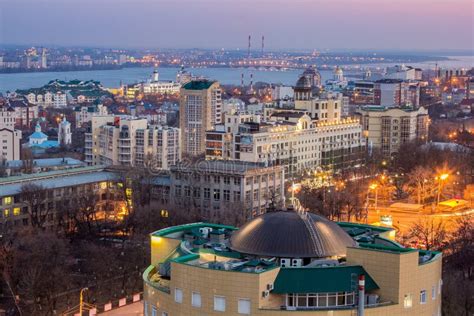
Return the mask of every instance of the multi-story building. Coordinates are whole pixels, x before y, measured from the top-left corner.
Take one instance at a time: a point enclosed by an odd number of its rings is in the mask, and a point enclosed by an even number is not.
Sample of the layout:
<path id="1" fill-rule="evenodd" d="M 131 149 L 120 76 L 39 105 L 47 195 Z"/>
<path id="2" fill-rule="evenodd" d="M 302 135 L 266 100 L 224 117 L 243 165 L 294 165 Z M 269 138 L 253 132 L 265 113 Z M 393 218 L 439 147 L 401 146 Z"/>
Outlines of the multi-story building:
<path id="1" fill-rule="evenodd" d="M 378 105 L 387 107 L 410 106 L 419 106 L 420 102 L 420 83 L 417 81 L 406 81 L 399 79 L 383 79 L 375 82 L 374 87 L 374 105 Z"/>
<path id="2" fill-rule="evenodd" d="M 106 116 L 108 113 L 107 108 L 100 102 L 97 100 L 91 105 L 83 105 L 74 107 L 75 116 L 75 120 L 76 128 L 81 128 L 84 124 L 92 122 L 92 116 Z"/>
<path id="3" fill-rule="evenodd" d="M 221 123 L 222 117 L 222 90 L 218 82 L 214 81 L 200 80 L 195 80 L 184 84 L 180 91 L 180 125 L 182 141 L 182 150 L 183 154 L 195 156 L 200 155 L 205 153 L 205 143 L 206 131 L 214 129 L 215 125 Z"/>
<path id="4" fill-rule="evenodd" d="M 381 150 L 382 154 L 389 156 L 397 152 L 402 144 L 417 140 L 424 142 L 427 141 L 429 122 L 428 111 L 422 107 L 417 109 L 409 108 L 389 108 L 374 106 L 365 106 L 355 112 L 360 118 L 363 130 L 366 134 L 369 148 L 375 148 Z"/>
<path id="5" fill-rule="evenodd" d="M 339 120 L 325 121 L 314 120 L 304 111 L 287 111 L 278 110 L 271 113 L 267 121 L 261 122 L 258 116 L 251 116 L 245 121 L 229 119 L 226 114 L 224 125 L 207 133 L 206 144 L 206 157 L 210 159 L 236 159 L 244 161 L 263 163 L 270 166 L 275 165 L 281 165 L 285 167 L 287 174 L 291 175 L 322 166 L 333 169 L 339 169 L 359 165 L 362 161 L 365 145 L 365 141 L 362 136 L 362 128 L 358 120 L 347 118 Z"/>
<path id="6" fill-rule="evenodd" d="M 166 228 L 151 234 L 151 264 L 143 273 L 144 287 L 144 315 L 209 315 L 324 316 L 331 315 L 338 316 L 365 315 L 370 316 L 389 315 L 393 316 L 412 315 L 428 316 L 441 315 L 442 256 L 439 252 L 404 248 L 390 239 L 391 229 L 354 223 L 334 223 L 316 214 L 300 213 L 291 210 L 267 212 L 239 228 L 202 222 Z"/>
<path id="7" fill-rule="evenodd" d="M 268 167 L 262 164 L 235 160 L 203 160 L 190 164 L 182 163 L 171 167 L 171 203 L 175 205 L 190 208 L 194 207 L 200 210 L 205 214 L 209 214 L 213 211 L 234 209 L 241 212 L 246 211 L 245 217 L 258 216 L 273 202 L 277 204 L 281 202 L 284 197 L 284 190 L 285 176 L 283 168 L 278 166 Z"/>
<path id="8" fill-rule="evenodd" d="M 132 166 L 142 166 L 152 162 L 154 167 L 162 169 L 169 169 L 170 166 L 176 164 L 181 158 L 180 129 L 164 126 L 152 125 L 148 125 L 147 119 L 122 116 L 93 116 L 90 128 L 85 135 L 85 151 L 86 157 L 85 161 L 90 165 L 99 165 L 97 164 Z"/>
<path id="9" fill-rule="evenodd" d="M 17 175 L 13 177 L 0 178 L 0 229 L 5 226 L 18 227 L 31 225 L 31 215 L 36 216 L 40 208 L 40 216 L 45 216 L 45 226 L 55 225 L 61 218 L 60 211 L 72 206 L 75 200 L 90 194 L 97 194 L 97 210 L 115 209 L 115 203 L 120 204 L 123 200 L 119 198 L 121 190 L 116 187 L 119 179 L 117 174 L 106 169 L 102 166 L 95 166 L 89 167 L 79 166 L 75 163 L 67 164 L 63 162 L 55 162 L 59 166 L 52 168 L 47 167 L 47 171 L 30 174 Z M 38 191 L 38 199 L 31 203 L 24 196 L 22 187 L 34 184 Z M 39 208 L 32 211 L 32 207 Z M 47 166 L 53 163 L 48 161 Z"/>
<path id="10" fill-rule="evenodd" d="M 15 109 L 11 107 L 8 103 L 4 101 L 0 101 L 0 160 L 16 160 L 20 159 L 20 141 L 22 137 L 21 131 L 15 129 L 16 117 Z"/>

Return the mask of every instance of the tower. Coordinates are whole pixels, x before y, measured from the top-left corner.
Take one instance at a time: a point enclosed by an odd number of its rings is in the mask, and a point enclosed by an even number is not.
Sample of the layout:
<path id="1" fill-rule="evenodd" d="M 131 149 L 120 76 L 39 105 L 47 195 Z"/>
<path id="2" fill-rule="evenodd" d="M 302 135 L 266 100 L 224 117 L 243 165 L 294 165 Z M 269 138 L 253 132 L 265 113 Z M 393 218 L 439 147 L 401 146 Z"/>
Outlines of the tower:
<path id="1" fill-rule="evenodd" d="M 218 81 L 198 80 L 193 80 L 183 85 L 180 91 L 180 124 L 182 144 L 182 153 L 194 156 L 204 154 L 206 149 L 205 135 L 207 130 L 213 130 L 216 124 L 222 123 L 222 90 Z"/>
<path id="2" fill-rule="evenodd" d="M 249 35 L 248 38 L 248 56 L 246 57 L 250 58 L 251 41 L 251 35 Z"/>
<path id="3" fill-rule="evenodd" d="M 262 34 L 261 52 L 261 53 L 263 57 L 264 49 L 264 37 Z"/>
<path id="4" fill-rule="evenodd" d="M 334 72 L 334 80 L 338 82 L 344 81 L 344 76 L 342 68 L 341 68 L 338 66 L 337 66 Z"/>
<path id="5" fill-rule="evenodd" d="M 159 74 L 156 68 L 155 68 L 153 72 L 152 81 L 154 82 L 158 82 L 159 80 Z"/>
<path id="6" fill-rule="evenodd" d="M 47 60 L 46 49 L 44 48 L 42 48 L 41 62 L 40 65 L 41 68 L 46 69 L 47 67 Z"/>
<path id="7" fill-rule="evenodd" d="M 66 119 L 66 117 L 63 117 L 63 120 L 60 122 L 58 130 L 58 143 L 63 146 L 67 146 L 71 144 L 72 143 L 72 139 L 71 124 Z"/>

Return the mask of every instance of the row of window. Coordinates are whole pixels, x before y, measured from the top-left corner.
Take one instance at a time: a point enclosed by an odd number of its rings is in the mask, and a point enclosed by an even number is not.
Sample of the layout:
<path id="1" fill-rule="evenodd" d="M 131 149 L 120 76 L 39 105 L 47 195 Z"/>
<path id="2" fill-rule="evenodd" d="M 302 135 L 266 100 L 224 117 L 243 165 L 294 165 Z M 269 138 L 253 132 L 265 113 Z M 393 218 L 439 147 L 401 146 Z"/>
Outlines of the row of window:
<path id="1" fill-rule="evenodd" d="M 438 286 L 434 285 L 432 287 L 431 292 L 431 296 L 432 300 L 436 300 L 437 295 L 441 295 L 442 281 L 443 280 L 439 280 Z M 409 293 L 410 294 L 405 294 L 404 299 L 404 307 L 407 308 L 411 308 L 413 305 L 413 295 Z M 419 296 L 419 300 L 420 304 L 426 304 L 427 302 L 427 291 L 423 289 L 422 291 L 421 289 Z"/>
<path id="2" fill-rule="evenodd" d="M 226 304 L 226 297 L 219 295 L 214 295 L 213 300 L 213 310 L 220 312 L 226 312 L 227 307 Z M 251 303 L 250 299 L 242 298 L 243 299 L 238 299 L 237 310 L 238 313 L 244 315 L 250 315 L 251 309 Z M 191 305 L 196 308 L 201 308 L 203 304 L 201 294 L 193 291 L 191 294 Z M 184 301 L 184 297 L 183 290 L 175 287 L 174 295 L 174 299 L 176 303 L 182 304 Z"/>

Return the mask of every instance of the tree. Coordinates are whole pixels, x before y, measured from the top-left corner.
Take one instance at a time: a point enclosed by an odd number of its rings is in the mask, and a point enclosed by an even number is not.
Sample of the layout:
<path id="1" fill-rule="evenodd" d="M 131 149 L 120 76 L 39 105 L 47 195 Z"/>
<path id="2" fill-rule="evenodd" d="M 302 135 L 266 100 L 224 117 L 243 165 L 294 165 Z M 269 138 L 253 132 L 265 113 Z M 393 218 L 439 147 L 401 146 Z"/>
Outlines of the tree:
<path id="1" fill-rule="evenodd" d="M 20 190 L 20 198 L 28 207 L 28 211 L 30 218 L 31 225 L 36 228 L 43 228 L 47 220 L 50 210 L 46 203 L 48 190 L 41 185 L 36 184 L 31 182 L 29 183 L 23 184 Z"/>
<path id="2" fill-rule="evenodd" d="M 432 170 L 426 167 L 422 166 L 416 166 L 408 175 L 408 179 L 406 185 L 407 191 L 414 194 L 416 198 L 418 204 L 424 204 L 427 196 L 431 196 L 431 191 L 432 193 L 434 183 L 433 182 L 434 178 Z"/>
<path id="3" fill-rule="evenodd" d="M 408 237 L 417 241 L 427 250 L 432 250 L 439 251 L 443 250 L 446 246 L 448 236 L 447 231 L 445 227 L 445 223 L 441 220 L 436 220 L 433 218 L 424 218 L 426 219 L 421 219 L 412 226 L 409 231 Z"/>

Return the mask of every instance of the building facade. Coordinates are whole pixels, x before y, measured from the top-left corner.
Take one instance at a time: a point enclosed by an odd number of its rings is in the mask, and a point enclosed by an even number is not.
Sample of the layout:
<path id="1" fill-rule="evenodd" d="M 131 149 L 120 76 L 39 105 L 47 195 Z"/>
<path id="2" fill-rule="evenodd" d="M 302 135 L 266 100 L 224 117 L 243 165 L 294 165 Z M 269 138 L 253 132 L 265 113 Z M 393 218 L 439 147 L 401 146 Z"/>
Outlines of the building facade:
<path id="1" fill-rule="evenodd" d="M 441 314 L 441 270 L 442 262 L 441 253 L 404 248 L 389 239 L 390 229 L 351 223 L 335 223 L 317 215 L 290 211 L 272 211 L 258 217 L 239 228 L 215 224 L 197 223 L 167 228 L 151 234 L 151 264 L 143 273 L 144 287 L 144 315 L 256 315 L 349 316 L 357 314 L 357 308 L 363 309 L 366 316 L 388 315 L 392 316 L 411 315 L 429 316 Z M 358 282 L 361 277 L 365 279 L 363 283 Z"/>
<path id="2" fill-rule="evenodd" d="M 15 129 L 16 118 L 16 114 L 14 108 L 10 107 L 5 101 L 0 104 L 0 160 L 16 160 L 20 159 L 20 141 L 22 137 L 21 131 Z"/>
<path id="3" fill-rule="evenodd" d="M 180 91 L 180 125 L 182 141 L 182 150 L 183 154 L 194 156 L 204 154 L 205 152 L 205 143 L 206 131 L 214 129 L 215 125 L 221 123 L 222 119 L 222 90 L 218 82 L 203 80 L 196 80 L 184 84 Z"/>
<path id="4" fill-rule="evenodd" d="M 382 154 L 389 156 L 397 152 L 401 145 L 409 142 L 416 141 L 426 142 L 428 137 L 429 120 L 428 111 L 422 107 L 415 110 L 411 108 L 395 108 L 389 109 L 384 107 L 368 106 L 355 111 L 360 118 L 363 129 L 366 133 L 369 148 L 375 148 L 381 150 Z"/>
<path id="5" fill-rule="evenodd" d="M 171 167 L 171 174 L 170 203 L 176 206 L 187 207 L 193 207 L 202 211 L 205 216 L 210 216 L 212 212 L 232 209 L 236 212 L 245 212 L 244 216 L 247 218 L 256 216 L 264 212 L 271 202 L 280 203 L 284 197 L 284 191 L 285 175 L 282 167 L 266 167 L 262 164 L 245 162 L 234 160 L 221 161 L 215 160 L 202 160 L 192 164 L 180 164 Z"/>
<path id="6" fill-rule="evenodd" d="M 90 165 L 96 165 L 100 164 L 111 165 L 134 166 L 144 166 L 151 163 L 155 168 L 166 169 L 175 164 L 181 159 L 181 141 L 179 129 L 165 126 L 149 125 L 146 118 L 138 118 L 122 116 L 94 116 L 89 129 L 85 136 L 85 149 L 86 157 L 85 161 Z"/>

